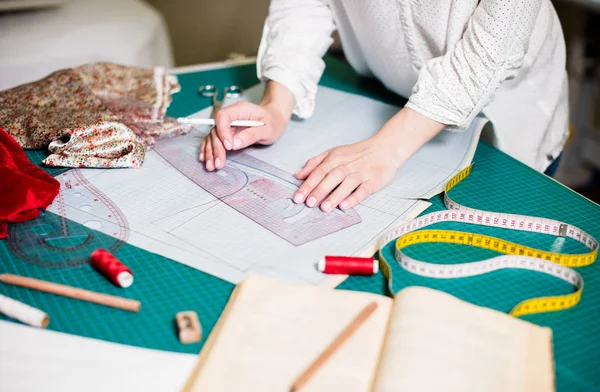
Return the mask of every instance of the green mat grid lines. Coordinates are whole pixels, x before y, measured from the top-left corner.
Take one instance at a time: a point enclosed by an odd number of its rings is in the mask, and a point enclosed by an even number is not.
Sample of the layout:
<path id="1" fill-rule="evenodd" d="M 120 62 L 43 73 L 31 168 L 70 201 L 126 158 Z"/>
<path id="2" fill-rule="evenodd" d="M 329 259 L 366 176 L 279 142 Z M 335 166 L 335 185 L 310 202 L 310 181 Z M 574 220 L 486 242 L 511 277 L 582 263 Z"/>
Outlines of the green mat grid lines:
<path id="1" fill-rule="evenodd" d="M 0 284 L 0 292 L 48 312 L 52 318 L 48 329 L 125 344 L 170 351 L 197 353 L 216 322 L 234 286 L 226 282 L 168 259 L 127 244 L 118 249 L 116 256 L 131 268 L 135 277 L 134 285 L 127 289 L 116 288 L 88 265 L 68 268 L 47 268 L 21 259 L 8 248 L 7 241 L 0 241 L 0 273 L 9 272 L 141 300 L 142 308 L 138 314 Z M 460 204 L 483 210 L 539 216 L 556 219 L 578 226 L 600 240 L 600 207 L 550 179 L 536 173 L 531 169 L 482 142 L 476 150 L 473 173 L 451 191 L 452 198 Z M 571 309 L 552 313 L 529 315 L 522 318 L 553 329 L 558 391 L 592 391 L 600 390 L 600 270 L 599 262 L 577 270 L 584 278 L 585 286 L 580 304 Z M 394 291 L 413 285 L 422 285 L 443 290 L 471 302 L 507 312 L 522 299 L 571 292 L 575 289 L 561 280 L 532 271 L 505 270 L 474 277 L 450 280 L 422 278 L 393 265 Z M 183 90 L 176 95 L 168 113 L 173 116 L 186 116 L 210 105 L 210 98 L 201 97 L 196 91 L 201 84 L 213 84 L 222 87 L 235 84 L 245 88 L 257 83 L 254 64 L 178 75 Z M 347 65 L 333 58 L 326 58 L 327 70 L 320 84 L 401 105 L 405 101 L 388 92 L 378 83 L 357 77 Z M 430 227 L 467 231 L 496 236 L 526 245 L 569 253 L 583 252 L 586 248 L 572 240 L 561 240 L 545 235 L 456 223 L 443 223 Z M 451 244 L 419 244 L 405 249 L 410 256 L 433 263 L 455 263 L 479 260 L 497 255 L 492 251 Z M 175 313 L 185 310 L 196 310 L 203 326 L 203 341 L 197 344 L 183 345 L 178 342 L 174 321 Z M 379 274 L 372 277 L 350 277 L 338 288 L 387 294 L 385 279 Z M 444 209 L 441 196 L 431 199 L 433 204 L 425 213 Z M 40 151 L 31 151 L 27 153 L 33 162 L 39 165 L 45 154 Z M 109 244 L 115 240 L 94 231 L 101 243 Z M 68 169 L 43 168 L 54 176 Z M 389 243 L 383 251 L 388 258 L 394 258 Z"/>
<path id="2" fill-rule="evenodd" d="M 469 207 L 491 211 L 532 215 L 555 219 L 576 225 L 596 238 L 600 238 L 600 206 L 577 195 L 567 188 L 546 177 L 525 172 L 532 170 L 484 143 L 480 143 L 474 159 L 475 164 L 472 174 L 451 191 L 452 200 Z M 596 390 L 600 385 L 600 376 L 597 371 L 600 361 L 600 345 L 597 338 L 600 332 L 598 323 L 600 296 L 600 264 L 595 263 L 590 266 L 576 269 L 583 277 L 585 285 L 581 302 L 576 307 L 558 312 L 529 315 L 522 318 L 540 325 L 551 327 L 553 331 L 558 390 Z M 412 285 L 421 285 L 445 291 L 470 302 L 508 313 L 520 301 L 535 297 L 570 293 L 574 291 L 574 287 L 563 281 L 538 272 L 518 270 L 502 270 L 474 277 L 446 280 L 421 277 L 407 272 L 395 263 L 392 267 L 395 292 Z M 440 223 L 427 228 L 467 231 L 494 236 L 537 248 L 568 253 L 583 253 L 588 249 L 572 239 L 563 240 L 553 236 L 459 223 Z M 498 252 L 453 244 L 418 244 L 405 249 L 407 255 L 429 262 L 442 264 L 475 261 L 496 256 Z M 380 292 L 385 283 L 380 275 L 378 282 L 356 277 L 348 278 L 339 288 Z M 433 204 L 425 213 L 445 209 L 440 195 L 432 199 Z M 393 260 L 393 242 L 384 248 L 385 259 Z"/>

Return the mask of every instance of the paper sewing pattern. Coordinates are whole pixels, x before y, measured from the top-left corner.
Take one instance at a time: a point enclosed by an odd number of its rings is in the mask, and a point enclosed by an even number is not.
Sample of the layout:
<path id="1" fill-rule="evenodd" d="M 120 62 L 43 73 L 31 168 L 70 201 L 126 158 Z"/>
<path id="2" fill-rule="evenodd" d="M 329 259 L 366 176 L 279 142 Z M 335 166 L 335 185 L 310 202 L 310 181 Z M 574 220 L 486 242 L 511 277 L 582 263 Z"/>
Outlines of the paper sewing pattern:
<path id="1" fill-rule="evenodd" d="M 477 121 L 463 133 L 445 132 L 413 157 L 415 162 L 409 161 L 391 184 L 348 212 L 337 211 L 327 214 L 292 203 L 290 199 L 300 183 L 292 176 L 308 159 L 321 153 L 328 148 L 361 140 L 375 133 L 399 109 L 371 99 L 321 87 L 318 94 L 319 104 L 313 118 L 302 122 L 292 121 L 281 139 L 273 145 L 252 147 L 238 153 L 228 154 L 226 169 L 210 173 L 198 162 L 199 146 L 208 129 L 196 128 L 186 135 L 160 141 L 146 156 L 144 166 L 137 170 L 81 170 L 67 172 L 57 178 L 63 185 L 77 174 L 92 186 L 100 190 L 122 213 L 127 223 L 128 243 L 145 249 L 237 284 L 250 273 L 260 274 L 286 281 L 328 285 L 333 278 L 316 271 L 315 263 L 326 254 L 363 255 L 368 257 L 376 251 L 378 238 L 385 232 L 423 211 L 429 204 L 418 199 L 444 185 L 447 179 L 471 161 L 481 124 Z M 67 218 L 82 223 L 93 220 L 101 223 L 96 229 L 111 236 L 119 231 L 100 209 L 82 210 L 81 205 L 95 205 L 65 193 L 64 202 Z M 244 92 L 245 100 L 259 100 L 262 87 L 258 86 Z M 53 204 L 49 210 L 60 215 L 65 213 Z M 210 108 L 195 115 L 206 118 Z"/>

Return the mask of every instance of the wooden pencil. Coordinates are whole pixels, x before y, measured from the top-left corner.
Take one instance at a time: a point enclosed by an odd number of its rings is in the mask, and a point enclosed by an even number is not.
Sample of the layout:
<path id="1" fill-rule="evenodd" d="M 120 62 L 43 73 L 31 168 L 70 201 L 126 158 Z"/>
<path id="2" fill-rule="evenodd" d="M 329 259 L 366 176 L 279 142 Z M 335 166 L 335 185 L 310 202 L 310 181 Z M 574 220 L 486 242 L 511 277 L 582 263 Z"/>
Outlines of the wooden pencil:
<path id="1" fill-rule="evenodd" d="M 291 388 L 292 392 L 297 391 L 311 379 L 314 375 L 331 357 L 360 327 L 371 315 L 375 311 L 378 306 L 376 302 L 371 302 L 352 320 L 328 346 L 294 382 Z"/>
<path id="2" fill-rule="evenodd" d="M 3 283 L 32 289 L 85 301 L 134 312 L 138 312 L 141 306 L 141 302 L 116 296 L 109 295 L 46 281 L 21 276 L 12 274 L 0 274 L 0 279 Z"/>

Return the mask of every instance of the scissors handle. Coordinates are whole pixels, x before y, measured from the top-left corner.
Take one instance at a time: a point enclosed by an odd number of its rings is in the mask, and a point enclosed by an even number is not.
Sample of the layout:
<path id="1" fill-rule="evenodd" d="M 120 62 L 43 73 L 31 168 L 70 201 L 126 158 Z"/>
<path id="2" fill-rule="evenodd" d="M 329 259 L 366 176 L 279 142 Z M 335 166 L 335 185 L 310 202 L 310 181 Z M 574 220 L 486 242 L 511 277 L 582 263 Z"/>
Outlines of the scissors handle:
<path id="1" fill-rule="evenodd" d="M 200 87 L 198 92 L 202 95 L 206 97 L 212 97 L 212 108 L 211 118 L 214 119 L 216 115 L 216 112 L 222 108 L 225 98 L 230 97 L 236 97 L 241 94 L 242 90 L 239 86 L 235 85 L 228 86 L 223 89 L 223 97 L 220 101 L 218 97 L 219 93 L 219 89 L 213 85 L 205 85 Z"/>
<path id="2" fill-rule="evenodd" d="M 223 102 L 223 100 L 219 100 L 217 96 L 218 94 L 218 89 L 217 91 L 212 97 L 212 104 L 213 108 L 211 114 L 211 118 L 214 119 L 216 118 L 216 112 L 221 109 Z"/>

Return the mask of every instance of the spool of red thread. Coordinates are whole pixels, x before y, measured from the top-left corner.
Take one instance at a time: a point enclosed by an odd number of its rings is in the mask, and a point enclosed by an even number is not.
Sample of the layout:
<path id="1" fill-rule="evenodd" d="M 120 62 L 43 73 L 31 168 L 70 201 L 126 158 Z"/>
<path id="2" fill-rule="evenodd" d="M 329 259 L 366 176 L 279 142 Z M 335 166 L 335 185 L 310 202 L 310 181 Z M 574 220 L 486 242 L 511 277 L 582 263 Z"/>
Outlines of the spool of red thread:
<path id="1" fill-rule="evenodd" d="M 90 261 L 92 266 L 114 284 L 125 289 L 133 284 L 133 276 L 131 270 L 108 251 L 103 249 L 98 249 L 91 254 Z"/>
<path id="2" fill-rule="evenodd" d="M 379 266 L 377 262 L 374 258 L 339 256 L 325 256 L 325 258 L 319 261 L 317 265 L 318 271 L 330 274 L 357 275 L 363 275 L 370 276 L 375 274 L 379 271 Z"/>

